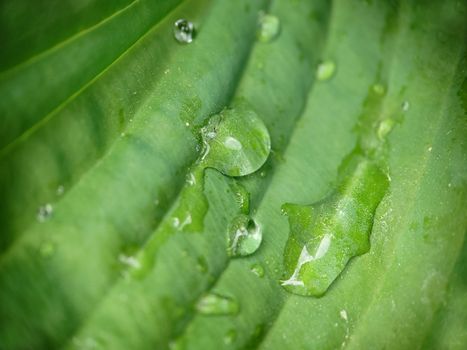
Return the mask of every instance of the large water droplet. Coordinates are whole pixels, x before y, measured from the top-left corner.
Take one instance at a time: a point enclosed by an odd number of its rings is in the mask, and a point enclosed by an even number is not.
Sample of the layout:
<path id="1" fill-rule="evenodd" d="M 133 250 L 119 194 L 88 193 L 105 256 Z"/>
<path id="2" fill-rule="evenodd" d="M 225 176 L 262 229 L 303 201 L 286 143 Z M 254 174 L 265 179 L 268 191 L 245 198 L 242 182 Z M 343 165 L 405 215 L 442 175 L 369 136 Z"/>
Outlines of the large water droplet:
<path id="1" fill-rule="evenodd" d="M 315 204 L 307 206 L 291 204 L 285 204 L 283 208 L 289 217 L 290 231 L 284 254 L 284 263 L 286 271 L 282 285 L 290 292 L 302 295 L 320 296 L 325 293 L 331 284 L 342 271 L 352 257 L 366 253 L 369 249 L 369 236 L 371 232 L 375 210 L 385 193 L 388 186 L 388 181 L 387 177 L 374 162 L 358 156 L 353 160 L 356 164 L 351 171 L 344 176 L 335 193 Z"/>
<path id="2" fill-rule="evenodd" d="M 50 218 L 53 213 L 53 208 L 51 204 L 47 203 L 39 207 L 37 213 L 36 217 L 39 222 L 44 222 Z"/>
<path id="3" fill-rule="evenodd" d="M 317 68 L 316 74 L 316 78 L 321 81 L 325 81 L 330 79 L 334 74 L 336 69 L 336 65 L 333 61 L 329 60 L 326 60 L 319 64 Z"/>
<path id="4" fill-rule="evenodd" d="M 243 176 L 252 173 L 260 168 L 266 160 L 270 152 L 270 136 L 263 122 L 254 111 L 244 106 L 239 106 L 232 109 L 228 109 L 211 118 L 208 124 L 202 128 L 202 135 L 204 147 L 203 153 L 201 157 L 201 164 L 205 167 L 212 167 L 229 176 Z"/>
<path id="5" fill-rule="evenodd" d="M 239 306 L 237 302 L 233 298 L 215 293 L 211 293 L 204 296 L 200 299 L 196 305 L 196 310 L 200 313 L 206 315 L 232 315 L 237 314 L 239 310 Z"/>
<path id="6" fill-rule="evenodd" d="M 193 41 L 195 34 L 195 29 L 193 23 L 185 19 L 178 19 L 174 24 L 174 35 L 177 41 L 183 43 L 190 43 Z"/>
<path id="7" fill-rule="evenodd" d="M 253 254 L 260 246 L 262 239 L 261 227 L 252 219 L 248 215 L 240 214 L 231 221 L 228 230 L 228 247 L 227 251 L 230 256 L 245 256 Z"/>
<path id="8" fill-rule="evenodd" d="M 277 16 L 269 14 L 260 13 L 259 20 L 259 29 L 257 37 L 258 41 L 266 43 L 274 40 L 279 36 L 281 27 L 279 18 Z"/>

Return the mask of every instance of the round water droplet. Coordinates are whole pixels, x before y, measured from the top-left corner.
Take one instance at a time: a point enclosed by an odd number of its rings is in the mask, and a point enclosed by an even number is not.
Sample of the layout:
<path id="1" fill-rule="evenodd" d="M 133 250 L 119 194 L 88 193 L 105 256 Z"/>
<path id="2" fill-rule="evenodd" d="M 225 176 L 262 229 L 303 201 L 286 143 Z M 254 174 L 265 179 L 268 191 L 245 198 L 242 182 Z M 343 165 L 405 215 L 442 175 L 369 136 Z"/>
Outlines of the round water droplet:
<path id="1" fill-rule="evenodd" d="M 259 29 L 257 37 L 258 41 L 266 43 L 275 40 L 279 36 L 281 27 L 279 18 L 277 16 L 269 14 L 260 13 L 259 20 Z"/>
<path id="2" fill-rule="evenodd" d="M 251 266 L 250 270 L 256 275 L 261 278 L 264 277 L 265 272 L 263 267 L 259 264 L 255 264 Z"/>
<path id="3" fill-rule="evenodd" d="M 317 68 L 316 75 L 316 76 L 319 81 L 325 81 L 330 79 L 334 74 L 336 69 L 336 65 L 333 61 L 329 60 L 326 60 L 319 64 Z"/>
<path id="4" fill-rule="evenodd" d="M 57 196 L 59 196 L 63 195 L 65 189 L 63 185 L 62 185 L 58 186 L 58 187 L 56 191 Z"/>
<path id="5" fill-rule="evenodd" d="M 234 329 L 230 329 L 225 335 L 223 339 L 225 344 L 228 345 L 232 344 L 236 339 L 237 337 L 237 331 Z"/>
<path id="6" fill-rule="evenodd" d="M 401 106 L 402 111 L 406 112 L 407 111 L 409 110 L 410 106 L 410 105 L 409 101 L 404 101 Z"/>
<path id="7" fill-rule="evenodd" d="M 260 168 L 267 159 L 270 152 L 270 136 L 263 122 L 254 111 L 243 106 L 240 106 L 236 108 L 225 110 L 219 114 L 212 117 L 209 122 L 201 131 L 204 146 L 203 153 L 200 160 L 204 167 L 212 167 L 229 176 L 244 176 L 252 173 Z"/>
<path id="8" fill-rule="evenodd" d="M 260 246 L 262 239 L 261 227 L 252 219 L 248 215 L 242 214 L 233 219 L 229 226 L 228 233 L 228 249 L 227 249 L 229 256 L 245 256 L 253 254 Z"/>
<path id="9" fill-rule="evenodd" d="M 53 208 L 51 204 L 47 203 L 39 207 L 37 213 L 37 220 L 40 222 L 44 222 L 50 218 L 53 213 Z"/>
<path id="10" fill-rule="evenodd" d="M 177 41 L 181 43 L 190 43 L 193 41 L 195 34 L 195 29 L 193 23 L 185 19 L 178 19 L 174 24 L 174 35 Z"/>
<path id="11" fill-rule="evenodd" d="M 201 298 L 196 305 L 196 310 L 200 313 L 206 315 L 232 315 L 237 314 L 239 310 L 239 306 L 237 302 L 233 298 L 215 293 L 209 293 Z"/>

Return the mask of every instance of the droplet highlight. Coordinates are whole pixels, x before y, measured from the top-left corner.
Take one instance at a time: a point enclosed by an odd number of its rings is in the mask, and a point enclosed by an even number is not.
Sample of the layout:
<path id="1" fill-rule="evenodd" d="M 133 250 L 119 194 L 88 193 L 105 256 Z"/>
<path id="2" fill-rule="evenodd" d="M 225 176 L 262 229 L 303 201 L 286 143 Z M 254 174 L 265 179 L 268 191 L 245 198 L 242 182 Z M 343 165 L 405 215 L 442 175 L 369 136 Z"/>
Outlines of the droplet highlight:
<path id="1" fill-rule="evenodd" d="M 38 222 L 44 222 L 46 221 L 52 216 L 53 212 L 53 206 L 50 204 L 48 203 L 43 205 L 38 208 L 36 217 Z"/>
<path id="2" fill-rule="evenodd" d="M 204 296 L 200 299 L 196 305 L 196 310 L 200 313 L 206 315 L 233 315 L 237 314 L 239 310 L 239 306 L 237 302 L 233 298 L 215 293 L 211 293 Z"/>
<path id="3" fill-rule="evenodd" d="M 231 221 L 228 230 L 228 250 L 227 248 L 228 255 L 233 257 L 250 255 L 257 251 L 257 250 L 261 244 L 262 236 L 261 227 L 251 218 L 248 215 L 240 214 Z"/>
<path id="4" fill-rule="evenodd" d="M 316 74 L 316 78 L 320 81 L 325 81 L 331 79 L 335 73 L 336 69 L 336 65 L 334 61 L 328 60 L 326 60 L 319 64 L 317 68 Z"/>
<path id="5" fill-rule="evenodd" d="M 279 35 L 281 30 L 281 26 L 280 21 L 278 17 L 274 15 L 261 12 L 259 16 L 259 28 L 257 36 L 259 42 L 268 43 L 274 41 Z"/>
<path id="6" fill-rule="evenodd" d="M 185 19 L 178 19 L 174 24 L 174 35 L 176 40 L 181 43 L 190 43 L 193 41 L 195 34 L 195 29 L 193 23 Z"/>

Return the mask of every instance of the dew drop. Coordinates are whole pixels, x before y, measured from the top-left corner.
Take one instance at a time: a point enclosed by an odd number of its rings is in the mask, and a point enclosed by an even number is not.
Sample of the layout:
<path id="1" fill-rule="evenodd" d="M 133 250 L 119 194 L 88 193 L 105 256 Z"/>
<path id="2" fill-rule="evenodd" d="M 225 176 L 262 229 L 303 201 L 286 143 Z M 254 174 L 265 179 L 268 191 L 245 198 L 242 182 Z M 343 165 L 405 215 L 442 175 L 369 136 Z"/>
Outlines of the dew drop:
<path id="1" fill-rule="evenodd" d="M 57 188 L 56 192 L 57 196 L 59 196 L 63 195 L 65 189 L 63 185 L 59 185 Z"/>
<path id="2" fill-rule="evenodd" d="M 343 320 L 348 321 L 348 317 L 347 313 L 345 309 L 342 309 L 340 312 L 340 316 Z"/>
<path id="3" fill-rule="evenodd" d="M 260 246 L 262 239 L 261 227 L 252 219 L 248 215 L 240 214 L 233 219 L 229 226 L 228 233 L 228 250 L 227 248 L 228 255 L 233 257 L 240 256 L 245 256 L 253 254 Z"/>
<path id="4" fill-rule="evenodd" d="M 316 75 L 316 76 L 319 81 L 325 81 L 330 79 L 334 74 L 336 69 L 336 65 L 333 61 L 329 60 L 326 60 L 319 64 L 317 68 Z"/>
<path id="5" fill-rule="evenodd" d="M 259 264 L 253 264 L 250 269 L 255 275 L 261 278 L 264 277 L 265 272 L 263 267 Z"/>
<path id="6" fill-rule="evenodd" d="M 232 176 L 245 176 L 259 169 L 266 161 L 270 152 L 270 137 L 266 127 L 257 114 L 251 109 L 242 105 L 240 105 L 235 108 L 225 110 L 211 118 L 206 126 L 202 128 L 201 133 L 203 141 L 203 152 L 200 161 L 203 167 L 210 167 L 216 169 L 225 175 Z"/>
<path id="7" fill-rule="evenodd" d="M 44 222 L 50 218 L 53 213 L 53 208 L 51 204 L 47 203 L 39 207 L 37 213 L 36 217 L 39 222 Z"/>
<path id="8" fill-rule="evenodd" d="M 409 101 L 404 101 L 401 105 L 402 112 L 403 111 L 405 112 L 409 110 L 410 106 L 410 105 Z"/>
<path id="9" fill-rule="evenodd" d="M 138 259 L 132 256 L 129 256 L 124 254 L 120 254 L 118 257 L 119 262 L 124 265 L 132 268 L 136 268 L 137 269 L 141 267 L 141 265 Z"/>
<path id="10" fill-rule="evenodd" d="M 193 23 L 185 19 L 178 19 L 174 24 L 174 35 L 176 40 L 181 43 L 190 43 L 193 41 L 195 34 L 195 29 Z"/>
<path id="11" fill-rule="evenodd" d="M 377 132 L 378 137 L 380 140 L 384 140 L 386 136 L 390 133 L 393 128 L 395 124 L 395 122 L 393 119 L 389 118 L 382 120 L 379 125 Z"/>
<path id="12" fill-rule="evenodd" d="M 261 12 L 259 18 L 259 30 L 257 36 L 259 42 L 268 43 L 273 41 L 279 36 L 281 28 L 280 20 L 277 16 Z"/>
<path id="13" fill-rule="evenodd" d="M 232 344 L 236 339 L 237 337 L 237 331 L 234 329 L 230 329 L 225 335 L 223 339 L 225 344 L 228 345 Z"/>
<path id="14" fill-rule="evenodd" d="M 239 306 L 236 300 L 230 297 L 221 295 L 216 293 L 209 293 L 204 296 L 200 299 L 196 305 L 196 310 L 200 313 L 206 315 L 232 315 L 237 314 L 239 310 Z"/>

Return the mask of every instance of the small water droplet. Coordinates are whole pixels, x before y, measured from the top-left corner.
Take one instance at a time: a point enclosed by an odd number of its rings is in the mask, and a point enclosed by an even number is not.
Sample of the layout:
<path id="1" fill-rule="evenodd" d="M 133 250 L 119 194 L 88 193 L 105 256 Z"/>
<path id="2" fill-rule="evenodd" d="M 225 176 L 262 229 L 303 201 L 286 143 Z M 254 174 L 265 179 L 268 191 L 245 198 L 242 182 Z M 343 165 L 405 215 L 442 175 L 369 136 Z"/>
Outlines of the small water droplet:
<path id="1" fill-rule="evenodd" d="M 53 208 L 51 204 L 47 203 L 39 207 L 37 213 L 37 220 L 40 222 L 44 222 L 50 218 L 53 213 Z"/>
<path id="2" fill-rule="evenodd" d="M 233 298 L 215 293 L 209 293 L 201 298 L 196 305 L 196 310 L 200 313 L 206 315 L 232 315 L 237 314 L 239 310 L 239 306 L 237 302 Z"/>
<path id="3" fill-rule="evenodd" d="M 266 171 L 261 171 L 260 173 L 260 177 L 264 178 L 265 176 L 266 178 L 267 173 L 266 175 Z"/>
<path id="4" fill-rule="evenodd" d="M 316 78 L 320 81 L 325 81 L 330 79 L 334 74 L 336 69 L 336 65 L 334 62 L 330 60 L 326 60 L 319 64 L 317 68 L 316 74 Z"/>
<path id="5" fill-rule="evenodd" d="M 140 269 L 141 265 L 138 259 L 132 256 L 128 256 L 124 254 L 120 254 L 118 257 L 119 262 L 129 267 L 138 269 L 139 267 Z"/>
<path id="6" fill-rule="evenodd" d="M 56 192 L 57 196 L 59 196 L 63 195 L 65 189 L 63 185 L 59 185 L 57 188 Z"/>
<path id="7" fill-rule="evenodd" d="M 264 277 L 265 272 L 263 267 L 259 264 L 255 264 L 251 266 L 250 270 L 256 275 L 261 278 Z"/>
<path id="8" fill-rule="evenodd" d="M 347 313 L 345 309 L 342 309 L 340 312 L 340 316 L 343 320 L 348 321 L 348 317 Z"/>
<path id="9" fill-rule="evenodd" d="M 193 23 L 185 19 L 178 19 L 174 24 L 174 35 L 177 41 L 181 43 L 190 43 L 193 41 L 195 34 L 195 29 Z"/>
<path id="10" fill-rule="evenodd" d="M 236 339 L 237 337 L 237 331 L 234 329 L 230 329 L 225 335 L 223 339 L 225 344 L 228 345 L 232 344 Z"/>
<path id="11" fill-rule="evenodd" d="M 410 105 L 409 101 L 404 101 L 401 106 L 402 111 L 406 112 L 407 111 L 409 110 L 410 106 Z"/>
<path id="12" fill-rule="evenodd" d="M 428 152 L 431 152 L 432 150 L 432 146 L 428 147 Z"/>
<path id="13" fill-rule="evenodd" d="M 279 36 L 281 28 L 280 21 L 278 17 L 274 15 L 268 14 L 261 12 L 259 16 L 259 29 L 257 37 L 260 42 L 266 43 L 271 42 Z"/>
<path id="14" fill-rule="evenodd" d="M 395 122 L 393 119 L 389 118 L 382 120 L 379 125 L 377 132 L 378 137 L 380 140 L 384 140 L 387 135 L 391 132 L 395 124 Z"/>
<path id="15" fill-rule="evenodd" d="M 377 94 L 380 95 L 384 95 L 386 91 L 386 89 L 384 85 L 380 83 L 377 83 L 372 86 L 373 91 Z"/>
<path id="16" fill-rule="evenodd" d="M 253 254 L 260 246 L 262 239 L 261 227 L 252 219 L 248 215 L 240 214 L 232 220 L 229 226 L 228 233 L 228 249 L 227 249 L 229 256 L 245 256 Z"/>

